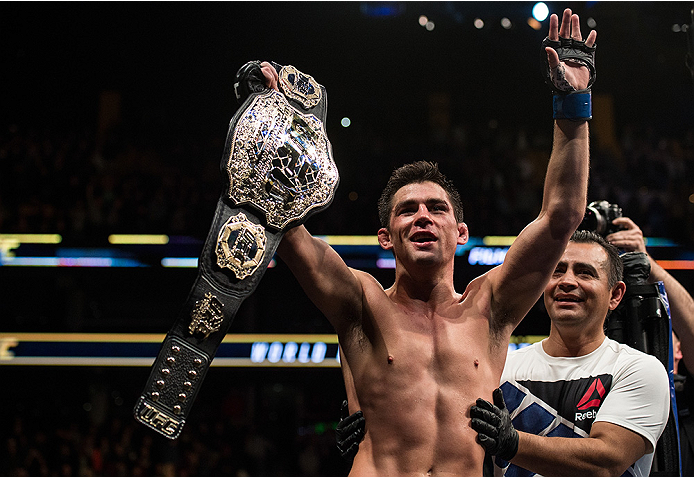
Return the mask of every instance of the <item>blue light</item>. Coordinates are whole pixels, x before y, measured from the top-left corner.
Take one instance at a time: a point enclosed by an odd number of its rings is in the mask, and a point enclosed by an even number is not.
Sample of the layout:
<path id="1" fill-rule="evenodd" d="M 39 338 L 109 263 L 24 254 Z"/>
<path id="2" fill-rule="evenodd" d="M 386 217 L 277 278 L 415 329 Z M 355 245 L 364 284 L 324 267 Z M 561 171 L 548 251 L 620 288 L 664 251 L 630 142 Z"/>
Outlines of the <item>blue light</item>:
<path id="1" fill-rule="evenodd" d="M 544 21 L 549 15 L 549 10 L 546 4 L 542 2 L 537 2 L 534 6 L 532 10 L 532 14 L 535 19 L 540 22 Z"/>
<path id="2" fill-rule="evenodd" d="M 369 17 L 395 17 L 400 15 L 405 9 L 405 5 L 401 2 L 387 1 L 389 2 L 361 2 L 360 7 L 361 13 Z"/>

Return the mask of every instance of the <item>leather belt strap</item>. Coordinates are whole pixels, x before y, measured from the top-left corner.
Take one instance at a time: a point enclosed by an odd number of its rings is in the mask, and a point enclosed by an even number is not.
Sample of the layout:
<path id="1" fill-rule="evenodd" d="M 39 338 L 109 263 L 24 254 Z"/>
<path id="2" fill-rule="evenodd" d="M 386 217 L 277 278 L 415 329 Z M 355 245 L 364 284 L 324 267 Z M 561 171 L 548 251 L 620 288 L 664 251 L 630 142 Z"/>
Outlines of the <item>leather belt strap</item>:
<path id="1" fill-rule="evenodd" d="M 324 126 L 327 110 L 326 89 L 292 66 L 281 67 L 273 63 L 279 74 L 282 93 L 268 89 L 250 94 L 231 120 L 221 165 L 226 187 L 218 202 L 214 218 L 199 259 L 198 274 L 188 297 L 163 343 L 134 411 L 136 420 L 173 440 L 179 436 L 209 367 L 242 301 L 254 291 L 268 266 L 285 231 L 303 222 L 311 215 L 327 207 L 332 201 L 339 177 Z"/>

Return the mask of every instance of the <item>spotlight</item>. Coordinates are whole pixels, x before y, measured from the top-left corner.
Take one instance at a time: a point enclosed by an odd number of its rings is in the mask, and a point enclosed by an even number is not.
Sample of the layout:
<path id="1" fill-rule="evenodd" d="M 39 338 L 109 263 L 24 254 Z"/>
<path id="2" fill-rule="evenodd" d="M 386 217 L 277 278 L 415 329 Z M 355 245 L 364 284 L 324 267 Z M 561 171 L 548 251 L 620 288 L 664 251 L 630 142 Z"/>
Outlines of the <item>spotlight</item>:
<path id="1" fill-rule="evenodd" d="M 503 28 L 508 30 L 508 29 L 512 28 L 512 22 L 507 18 L 505 17 L 501 19 L 501 25 Z"/>
<path id="2" fill-rule="evenodd" d="M 430 21 L 428 21 L 425 26 L 425 27 L 428 31 L 432 31 L 435 27 L 435 26 L 434 22 Z"/>
<path id="3" fill-rule="evenodd" d="M 546 4 L 542 2 L 539 2 L 534 5 L 532 10 L 532 14 L 535 19 L 540 22 L 544 21 L 549 15 L 549 10 Z"/>
<path id="4" fill-rule="evenodd" d="M 475 28 L 480 29 L 484 28 L 484 22 L 482 19 L 478 18 L 476 18 L 473 23 L 475 27 Z"/>
<path id="5" fill-rule="evenodd" d="M 350 126 L 351 124 L 351 120 L 347 117 L 343 117 L 341 121 L 341 125 L 346 128 Z"/>
<path id="6" fill-rule="evenodd" d="M 427 24 L 428 20 L 428 19 L 425 15 L 421 15 L 418 20 L 419 25 L 423 27 Z"/>

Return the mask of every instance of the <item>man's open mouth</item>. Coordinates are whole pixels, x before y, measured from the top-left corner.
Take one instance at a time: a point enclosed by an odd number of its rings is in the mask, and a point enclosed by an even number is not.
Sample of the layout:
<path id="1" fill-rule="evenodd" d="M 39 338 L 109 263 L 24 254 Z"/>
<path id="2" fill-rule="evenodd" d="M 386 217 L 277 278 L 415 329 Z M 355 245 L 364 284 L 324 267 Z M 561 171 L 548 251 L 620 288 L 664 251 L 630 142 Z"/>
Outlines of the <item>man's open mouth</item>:
<path id="1" fill-rule="evenodd" d="M 414 234 L 413 234 L 410 239 L 412 242 L 419 243 L 424 243 L 433 242 L 437 240 L 436 236 L 434 234 L 426 232 L 419 232 Z"/>

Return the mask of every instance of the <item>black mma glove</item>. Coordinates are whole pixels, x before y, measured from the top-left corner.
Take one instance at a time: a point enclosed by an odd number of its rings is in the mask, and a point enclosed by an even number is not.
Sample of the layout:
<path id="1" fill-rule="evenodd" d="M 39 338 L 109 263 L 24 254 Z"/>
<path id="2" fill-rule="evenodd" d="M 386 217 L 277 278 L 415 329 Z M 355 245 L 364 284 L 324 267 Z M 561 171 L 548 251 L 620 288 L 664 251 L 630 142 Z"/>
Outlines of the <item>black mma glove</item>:
<path id="1" fill-rule="evenodd" d="M 576 121 L 590 120 L 592 116 L 591 88 L 596 78 L 595 61 L 596 44 L 590 47 L 586 45 L 585 40 L 578 40 L 560 37 L 558 41 L 546 37 L 542 43 L 543 74 L 546 82 L 552 90 L 554 119 L 568 119 Z M 576 90 L 565 78 L 566 71 L 563 62 L 577 63 L 588 68 L 590 75 L 587 87 L 581 90 Z M 560 63 L 556 68 L 551 69 L 547 58 L 546 47 L 551 47 L 557 52 Z"/>
<path id="2" fill-rule="evenodd" d="M 242 104 L 250 94 L 264 91 L 267 87 L 264 76 L 261 69 L 261 61 L 249 61 L 240 68 L 237 73 L 234 84 L 234 91 L 238 103 Z M 278 73 L 282 66 L 274 62 L 270 62 Z"/>
<path id="3" fill-rule="evenodd" d="M 348 403 L 345 399 L 342 404 L 341 413 L 341 419 L 335 430 L 337 447 L 342 457 L 349 462 L 352 462 L 358 450 L 360 444 L 365 434 L 365 420 L 362 411 L 358 411 L 348 416 Z"/>
<path id="4" fill-rule="evenodd" d="M 562 73 L 557 71 L 561 66 L 551 71 L 545 49 L 547 47 L 551 47 L 557 52 L 560 62 L 571 62 L 578 63 L 588 68 L 590 72 L 590 77 L 588 85 L 582 92 L 589 92 L 596 78 L 595 59 L 596 44 L 589 48 L 586 44 L 584 40 L 577 40 L 570 38 L 559 37 L 558 41 L 551 40 L 547 37 L 543 40 L 541 49 L 543 61 L 545 81 L 552 90 L 552 94 L 565 94 L 576 90 L 569 83 L 563 84 L 561 78 L 557 78 L 557 75 Z"/>
<path id="5" fill-rule="evenodd" d="M 505 404 L 502 390 L 498 388 L 493 391 L 494 405 L 483 399 L 477 399 L 476 405 L 471 406 L 472 428 L 478 432 L 478 440 L 488 453 L 509 462 L 516 455 L 518 448 L 519 436 L 512 424 L 510 416 Z"/>

